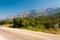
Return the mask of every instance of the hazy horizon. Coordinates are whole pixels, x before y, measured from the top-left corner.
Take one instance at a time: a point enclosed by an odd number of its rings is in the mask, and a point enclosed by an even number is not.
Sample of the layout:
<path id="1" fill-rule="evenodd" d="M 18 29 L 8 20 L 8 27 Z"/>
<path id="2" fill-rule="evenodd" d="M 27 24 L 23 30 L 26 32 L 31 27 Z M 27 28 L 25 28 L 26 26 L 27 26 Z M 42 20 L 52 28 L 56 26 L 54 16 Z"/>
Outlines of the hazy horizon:
<path id="1" fill-rule="evenodd" d="M 8 16 L 15 15 L 20 12 L 27 10 L 40 9 L 45 8 L 56 7 L 60 7 L 60 0 L 0 0 L 0 19 L 2 19 Z"/>

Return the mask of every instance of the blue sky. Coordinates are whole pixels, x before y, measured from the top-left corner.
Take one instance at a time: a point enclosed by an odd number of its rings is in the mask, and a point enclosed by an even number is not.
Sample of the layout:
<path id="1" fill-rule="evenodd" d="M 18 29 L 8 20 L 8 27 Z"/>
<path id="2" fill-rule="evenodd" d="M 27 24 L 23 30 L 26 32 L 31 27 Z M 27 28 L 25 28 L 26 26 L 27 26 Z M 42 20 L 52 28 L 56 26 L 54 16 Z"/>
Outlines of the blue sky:
<path id="1" fill-rule="evenodd" d="M 0 0 L 0 19 L 2 19 L 8 16 L 15 15 L 20 12 L 23 11 L 28 10 L 39 9 L 44 8 L 48 8 L 56 6 L 60 6 L 60 0 Z"/>

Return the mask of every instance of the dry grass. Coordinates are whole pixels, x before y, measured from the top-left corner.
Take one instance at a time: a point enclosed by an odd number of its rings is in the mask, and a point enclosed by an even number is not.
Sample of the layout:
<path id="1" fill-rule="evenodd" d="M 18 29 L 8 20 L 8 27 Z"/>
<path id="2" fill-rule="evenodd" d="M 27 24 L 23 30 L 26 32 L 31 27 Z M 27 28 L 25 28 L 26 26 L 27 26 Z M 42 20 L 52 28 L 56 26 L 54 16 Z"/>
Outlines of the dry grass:
<path id="1" fill-rule="evenodd" d="M 52 29 L 46 30 L 43 32 L 55 34 L 60 34 L 60 28 L 56 28 L 58 29 Z"/>
<path id="2" fill-rule="evenodd" d="M 54 29 L 50 29 L 52 28 L 48 29 L 49 30 L 45 29 L 44 31 L 40 31 L 43 32 L 55 34 L 60 34 L 60 28 Z M 12 24 L 5 24 L 1 26 L 7 27 L 10 27 L 14 25 Z"/>
<path id="3" fill-rule="evenodd" d="M 1 26 L 8 27 L 13 26 L 13 24 L 5 24 Z"/>

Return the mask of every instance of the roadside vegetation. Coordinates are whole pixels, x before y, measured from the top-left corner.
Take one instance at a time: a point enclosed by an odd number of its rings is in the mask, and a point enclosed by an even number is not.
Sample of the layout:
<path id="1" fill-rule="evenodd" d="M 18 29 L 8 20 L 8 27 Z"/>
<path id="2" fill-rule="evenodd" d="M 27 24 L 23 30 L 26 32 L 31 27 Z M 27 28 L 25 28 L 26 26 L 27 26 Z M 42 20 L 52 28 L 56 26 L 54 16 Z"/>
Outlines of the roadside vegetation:
<path id="1" fill-rule="evenodd" d="M 29 30 L 38 31 L 51 33 L 56 34 L 60 32 L 60 13 L 56 13 L 58 14 L 54 14 L 49 16 L 44 17 L 44 16 L 39 17 L 35 17 L 29 18 L 28 17 L 24 18 L 16 17 L 10 20 L 11 19 L 7 20 L 1 20 L 0 23 L 2 25 L 10 24 L 7 26 L 14 28 L 20 28 Z M 58 24 L 59 25 L 58 28 L 57 28 L 53 25 Z"/>

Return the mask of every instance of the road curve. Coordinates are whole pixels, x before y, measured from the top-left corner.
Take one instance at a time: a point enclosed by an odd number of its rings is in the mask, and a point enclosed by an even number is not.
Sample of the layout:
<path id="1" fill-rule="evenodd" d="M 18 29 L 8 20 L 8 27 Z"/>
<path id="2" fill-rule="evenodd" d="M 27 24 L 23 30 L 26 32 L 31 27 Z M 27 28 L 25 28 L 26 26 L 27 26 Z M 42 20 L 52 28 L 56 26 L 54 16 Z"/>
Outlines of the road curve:
<path id="1" fill-rule="evenodd" d="M 58 35 L 51 34 L 40 32 L 31 31 L 27 30 L 19 29 L 12 28 L 0 27 L 0 36 L 1 36 L 7 40 L 60 40 L 60 36 Z"/>

